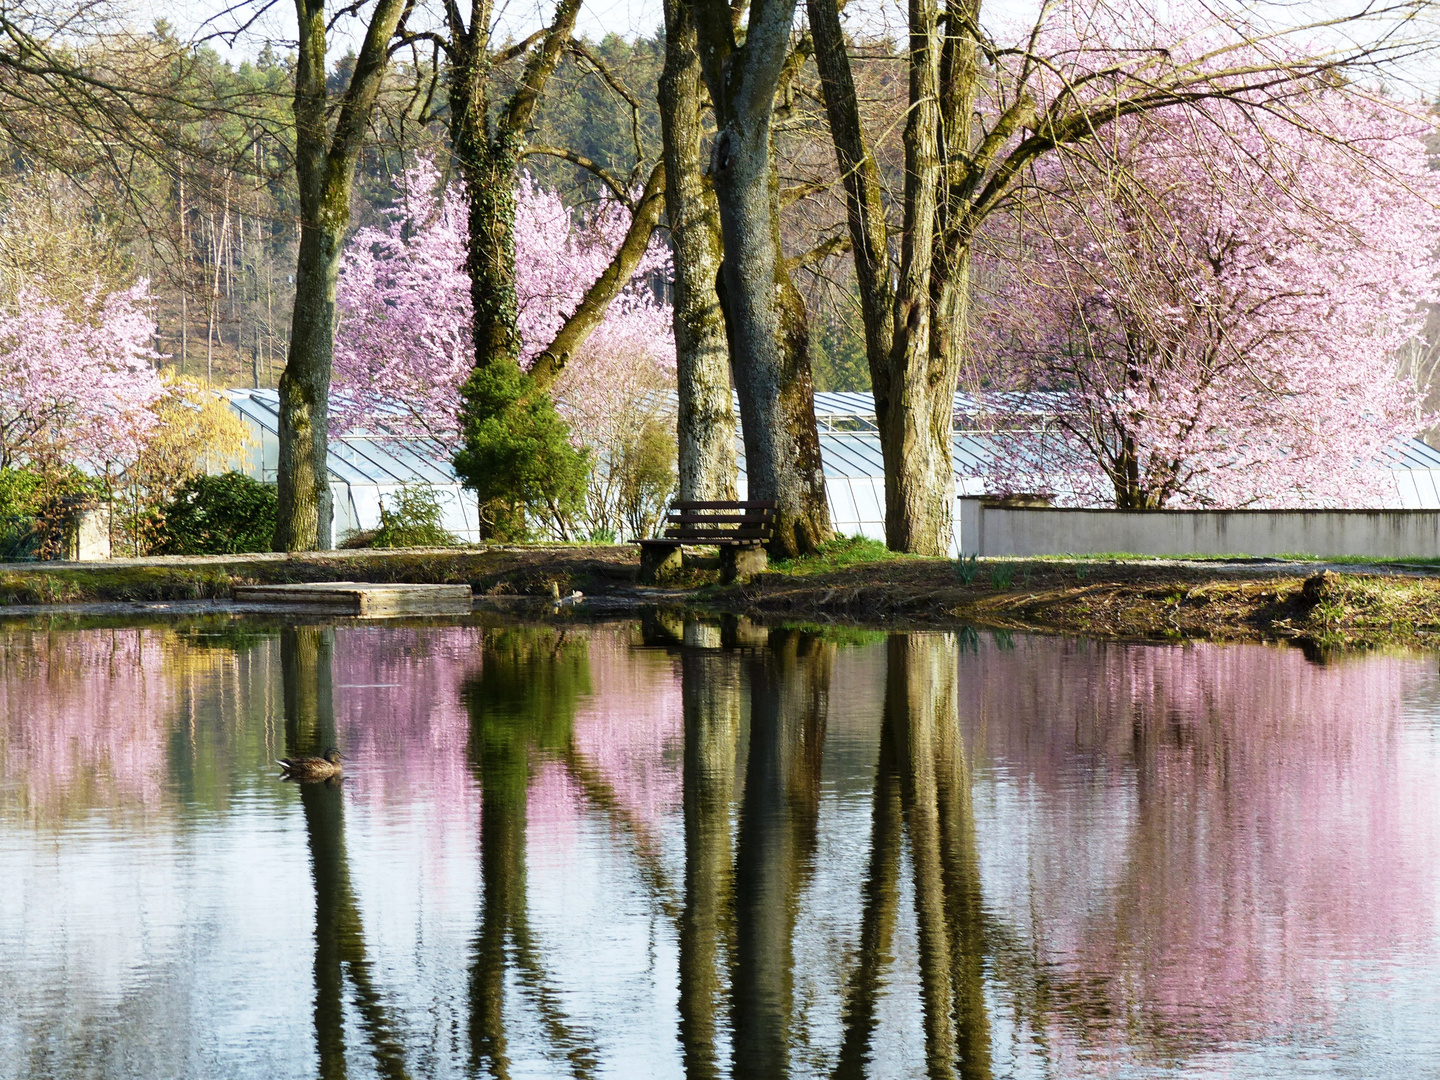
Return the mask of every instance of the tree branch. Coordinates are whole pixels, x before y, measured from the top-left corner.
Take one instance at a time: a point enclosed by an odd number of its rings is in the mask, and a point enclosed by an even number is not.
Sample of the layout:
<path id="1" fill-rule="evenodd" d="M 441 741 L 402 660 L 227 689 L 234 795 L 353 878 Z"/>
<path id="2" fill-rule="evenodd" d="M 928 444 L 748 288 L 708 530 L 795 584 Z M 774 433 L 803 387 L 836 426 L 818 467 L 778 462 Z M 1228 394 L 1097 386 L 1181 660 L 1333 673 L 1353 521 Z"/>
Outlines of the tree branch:
<path id="1" fill-rule="evenodd" d="M 849 236 L 836 235 L 828 238 L 809 250 L 796 256 L 784 259 L 786 270 L 790 272 L 819 263 L 832 256 L 852 249 L 852 241 Z"/>
<path id="2" fill-rule="evenodd" d="M 566 365 L 603 320 L 610 304 L 629 283 L 640 263 L 664 209 L 665 171 L 662 163 L 657 163 L 652 170 L 626 233 L 610 264 L 588 290 L 573 314 L 567 319 L 548 347 L 536 357 L 530 369 L 528 394 L 546 392 L 562 374 Z"/>
<path id="3" fill-rule="evenodd" d="M 592 173 L 604 183 L 618 200 L 633 212 L 635 208 L 634 201 L 627 187 L 620 179 L 593 160 L 572 150 L 552 146 L 531 144 L 526 147 L 522 156 L 535 155 L 551 156 L 568 161 L 575 165 Z"/>

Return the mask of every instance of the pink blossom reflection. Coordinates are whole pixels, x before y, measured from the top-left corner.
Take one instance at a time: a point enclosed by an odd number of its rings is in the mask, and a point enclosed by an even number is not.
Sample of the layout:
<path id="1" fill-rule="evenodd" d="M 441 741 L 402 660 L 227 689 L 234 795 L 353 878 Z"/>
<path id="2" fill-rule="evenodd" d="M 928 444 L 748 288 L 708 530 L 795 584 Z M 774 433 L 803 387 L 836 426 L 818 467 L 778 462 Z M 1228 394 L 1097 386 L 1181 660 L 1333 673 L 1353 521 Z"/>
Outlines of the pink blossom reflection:
<path id="1" fill-rule="evenodd" d="M 167 667 L 169 634 L 141 629 L 48 632 L 12 629 L 0 632 L 4 661 L 0 684 L 0 781 L 17 796 L 16 801 L 29 818 L 47 820 L 95 807 L 140 806 L 150 810 L 161 804 L 167 775 L 166 743 L 177 694 L 177 681 Z"/>
<path id="2" fill-rule="evenodd" d="M 990 648 L 961 662 L 960 717 L 983 782 L 975 793 L 987 902 L 1005 923 L 1026 929 L 1056 988 L 1087 1038 L 1121 1039 L 1155 1055 L 1204 1048 L 1325 1024 L 1334 1019 L 1341 959 L 1383 960 L 1400 950 L 1433 949 L 1437 890 L 1430 855 L 1440 834 L 1440 789 L 1433 782 L 1434 748 L 1404 723 L 1406 698 L 1433 681 L 1430 662 L 1390 656 L 1355 657 L 1317 666 L 1295 649 L 1200 644 L 1166 649 L 1024 638 L 1011 649 Z M 1051 1019 L 1057 1053 L 1076 1051 Z"/>
<path id="3" fill-rule="evenodd" d="M 663 816 L 679 809 L 682 797 L 683 707 L 678 661 L 664 652 L 632 649 L 629 628 L 596 630 L 589 642 L 591 693 L 578 703 L 574 720 L 572 770 L 603 783 L 624 815 L 653 828 Z"/>
<path id="4" fill-rule="evenodd" d="M 363 805 L 404 805 L 423 801 L 447 818 L 474 822 L 480 801 L 468 758 L 469 716 L 463 698 L 463 686 L 480 668 L 484 631 L 473 627 L 390 628 L 384 627 L 347 627 L 335 631 L 333 678 L 336 731 L 347 758 L 367 767 L 348 770 L 347 796 Z"/>

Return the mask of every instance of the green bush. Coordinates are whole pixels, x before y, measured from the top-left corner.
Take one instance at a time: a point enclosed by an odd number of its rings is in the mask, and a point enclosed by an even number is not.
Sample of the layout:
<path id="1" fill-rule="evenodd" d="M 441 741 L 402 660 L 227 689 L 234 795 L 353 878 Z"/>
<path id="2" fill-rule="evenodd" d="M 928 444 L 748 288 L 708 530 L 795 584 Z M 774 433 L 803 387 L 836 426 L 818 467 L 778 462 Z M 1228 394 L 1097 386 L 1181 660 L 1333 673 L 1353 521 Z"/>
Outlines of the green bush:
<path id="1" fill-rule="evenodd" d="M 274 489 L 237 471 L 222 474 L 193 477 L 182 484 L 164 510 L 164 521 L 155 553 L 177 555 L 210 554 L 231 554 L 272 550 L 277 511 L 277 496 Z"/>
<path id="2" fill-rule="evenodd" d="M 651 537 L 659 521 L 663 516 L 676 484 L 677 443 L 672 426 L 652 420 L 644 425 L 634 443 L 622 448 L 619 507 L 627 529 L 632 537 Z"/>
<path id="3" fill-rule="evenodd" d="M 531 393 L 525 376 L 516 365 L 498 360 L 474 371 L 462 390 L 463 404 L 461 418 L 464 446 L 453 459 L 458 476 L 479 496 L 491 538 L 512 537 L 524 532 L 523 514 L 526 510 L 557 523 L 561 529 L 582 511 L 589 464 L 587 454 L 571 445 L 569 428 L 546 393 Z"/>
<path id="4" fill-rule="evenodd" d="M 396 491 L 393 507 L 388 506 L 383 495 L 380 501 L 380 526 L 371 537 L 370 546 L 380 548 L 425 547 L 454 546 L 457 542 L 456 538 L 441 526 L 442 512 L 435 493 L 430 488 L 421 486 L 406 486 Z"/>
<path id="5" fill-rule="evenodd" d="M 0 469 L 0 561 L 12 561 L 55 558 L 62 554 L 66 526 L 77 510 L 95 505 L 103 494 L 100 482 L 70 465 L 42 472 L 28 467 Z"/>

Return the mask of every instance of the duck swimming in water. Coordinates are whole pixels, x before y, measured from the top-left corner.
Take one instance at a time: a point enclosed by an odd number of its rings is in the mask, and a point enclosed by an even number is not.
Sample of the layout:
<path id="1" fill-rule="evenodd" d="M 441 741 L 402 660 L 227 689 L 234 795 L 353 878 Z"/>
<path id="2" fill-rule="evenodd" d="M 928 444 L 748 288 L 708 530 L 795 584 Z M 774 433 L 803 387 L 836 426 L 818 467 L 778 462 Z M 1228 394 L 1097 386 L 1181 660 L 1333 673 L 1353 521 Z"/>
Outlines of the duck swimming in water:
<path id="1" fill-rule="evenodd" d="M 342 757 L 338 750 L 332 747 L 327 749 L 321 757 L 304 757 L 292 759 L 278 759 L 277 763 L 283 768 L 282 778 L 306 781 L 324 780 L 339 777 L 342 771 Z"/>

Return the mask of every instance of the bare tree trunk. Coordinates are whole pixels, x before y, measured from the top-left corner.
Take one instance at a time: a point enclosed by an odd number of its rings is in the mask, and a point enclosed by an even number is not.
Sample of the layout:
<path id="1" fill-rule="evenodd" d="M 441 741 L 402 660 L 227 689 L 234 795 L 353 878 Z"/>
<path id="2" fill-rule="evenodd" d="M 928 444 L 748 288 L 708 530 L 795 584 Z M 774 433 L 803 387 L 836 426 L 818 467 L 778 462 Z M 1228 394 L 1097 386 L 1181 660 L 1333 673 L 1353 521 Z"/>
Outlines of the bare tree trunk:
<path id="1" fill-rule="evenodd" d="M 887 545 L 893 549 L 931 555 L 943 555 L 950 546 L 954 490 L 952 450 L 954 376 L 946 377 L 943 358 L 936 357 L 930 337 L 936 315 L 932 301 L 937 206 L 941 176 L 940 131 L 940 91 L 941 41 L 936 0 L 910 0 L 910 107 L 904 137 L 906 171 L 904 216 L 900 263 L 894 301 L 894 325 L 889 362 L 889 407 L 879 425 L 886 468 Z"/>
<path id="2" fill-rule="evenodd" d="M 815 422 L 803 302 L 789 280 L 780 250 L 778 194 L 770 154 L 774 98 L 789 51 L 795 0 L 762 0 L 752 5 L 743 45 L 737 45 L 732 9 L 724 0 L 697 0 L 694 7 L 703 71 L 716 110 L 718 130 L 711 161 L 725 250 L 719 281 L 728 342 L 743 424 L 749 497 L 777 500 L 779 513 L 771 549 L 781 556 L 807 553 L 832 536 Z"/>
<path id="3" fill-rule="evenodd" d="M 279 386 L 278 508 L 274 547 L 281 551 L 325 549 L 331 545 L 332 507 L 327 471 L 329 387 L 332 363 L 338 266 L 349 219 L 354 170 L 388 60 L 388 46 L 405 6 L 405 0 L 378 0 L 332 133 L 327 120 L 326 19 L 323 0 L 296 0 L 300 43 L 295 75 L 296 163 L 301 212 L 301 236 L 296 276 L 296 293 L 288 355 Z"/>
<path id="4" fill-rule="evenodd" d="M 683 500 L 707 501 L 736 499 L 735 422 L 724 321 L 715 287 L 721 260 L 718 212 L 713 192 L 706 187 L 701 158 L 701 77 L 693 15 L 688 0 L 665 0 L 666 58 L 658 89 L 667 184 L 666 204 L 674 262 L 673 323 L 677 357 L 679 498 Z"/>
<path id="5" fill-rule="evenodd" d="M 186 220 L 185 187 L 183 165 L 183 161 L 178 168 L 178 205 L 180 240 L 179 251 L 180 290 L 181 304 L 181 332 L 180 371 L 182 375 L 186 373 L 188 357 L 188 267 L 189 253 Z"/>
<path id="6" fill-rule="evenodd" d="M 974 39 L 964 35 L 941 38 L 937 0 L 909 0 L 909 107 L 904 138 L 906 175 L 899 273 L 892 273 L 877 166 L 862 129 L 855 88 L 835 0 L 808 0 L 808 10 L 837 161 L 844 184 L 886 480 L 886 534 L 890 549 L 942 556 L 949 550 L 953 528 L 953 398 L 965 336 L 968 301 L 968 245 L 946 249 L 946 216 L 939 195 L 950 178 L 942 163 L 968 146 L 968 125 L 974 94 Z"/>
<path id="7" fill-rule="evenodd" d="M 332 357 L 335 294 L 342 237 L 302 223 L 291 334 L 286 364 L 278 381 L 280 429 L 278 460 L 279 513 L 274 547 L 286 551 L 328 549 L 333 511 L 327 468 L 328 436 L 328 397 Z"/>

